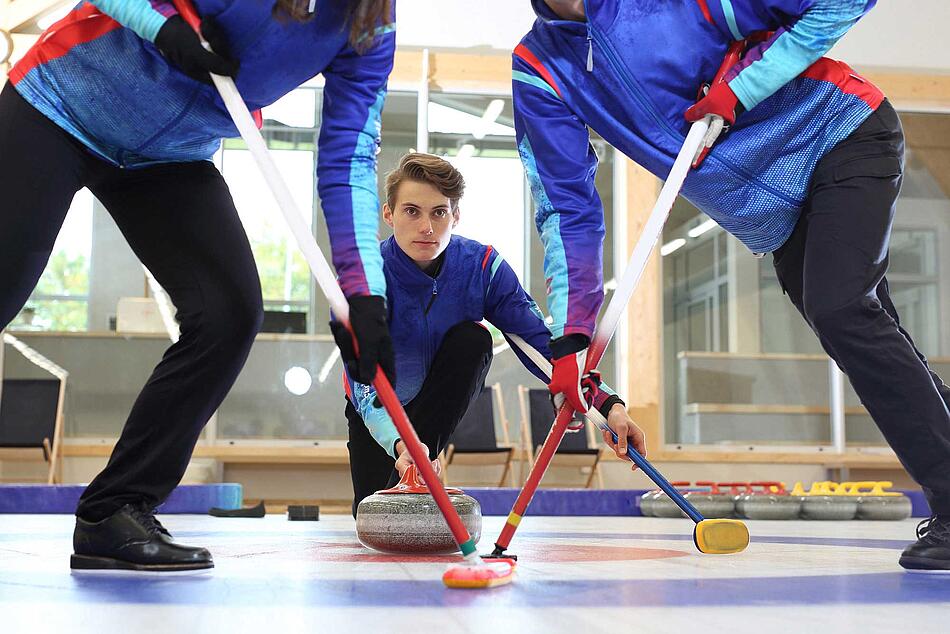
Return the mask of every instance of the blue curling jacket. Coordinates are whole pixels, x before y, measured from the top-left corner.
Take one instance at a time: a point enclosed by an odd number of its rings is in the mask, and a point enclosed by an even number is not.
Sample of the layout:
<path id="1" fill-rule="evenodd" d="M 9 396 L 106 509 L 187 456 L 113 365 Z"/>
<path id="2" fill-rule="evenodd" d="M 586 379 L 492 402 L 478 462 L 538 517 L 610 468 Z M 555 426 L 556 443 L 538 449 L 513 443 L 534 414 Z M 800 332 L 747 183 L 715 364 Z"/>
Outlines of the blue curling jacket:
<path id="1" fill-rule="evenodd" d="M 381 244 L 387 283 L 389 322 L 395 353 L 397 379 L 395 389 L 401 403 L 406 404 L 416 396 L 421 388 L 436 353 L 447 331 L 460 322 L 487 320 L 504 333 L 518 335 L 547 359 L 551 358 L 548 344 L 551 335 L 536 304 L 523 288 L 509 265 L 494 248 L 460 236 L 452 236 L 440 270 L 434 278 L 425 273 L 399 247 L 392 236 Z M 399 436 L 391 419 L 383 408 L 372 406 L 376 396 L 374 387 L 357 383 L 346 374 L 344 378 L 347 397 L 360 414 L 372 436 L 392 455 Z M 512 348 L 527 369 L 546 384 L 548 378 L 513 344 Z M 595 405 L 600 406 L 613 391 L 603 383 Z"/>
<path id="2" fill-rule="evenodd" d="M 553 335 L 580 333 L 590 336 L 603 299 L 602 276 L 603 207 L 593 184 L 598 161 L 589 144 L 588 126 L 657 177 L 666 178 L 690 126 L 683 114 L 696 100 L 700 85 L 713 79 L 731 42 L 767 31 L 767 39 L 749 49 L 744 57 L 725 77 L 745 109 L 728 134 L 720 138 L 702 166 L 687 177 L 682 195 L 756 252 L 770 252 L 781 246 L 794 229 L 817 162 L 835 145 L 852 133 L 882 102 L 884 94 L 847 66 L 822 56 L 877 0 L 586 0 L 587 23 L 560 20 L 542 0 L 533 0 L 538 19 L 513 54 L 513 92 L 517 141 L 536 204 L 536 222 L 544 247 Z"/>
<path id="3" fill-rule="evenodd" d="M 165 162 L 207 160 L 215 153 L 222 138 L 239 136 L 215 88 L 189 78 L 163 57 L 152 42 L 167 19 L 178 12 L 165 0 L 86 0 L 42 34 L 36 45 L 11 69 L 10 80 L 18 92 L 31 104 L 102 159 L 118 166 L 133 168 Z M 345 295 L 386 294 L 378 245 L 378 209 L 376 155 L 380 139 L 380 117 L 395 49 L 394 26 L 379 27 L 362 55 L 348 45 L 346 2 L 319 1 L 314 18 L 306 23 L 274 20 L 271 1 L 193 0 L 199 15 L 214 17 L 229 41 L 232 55 L 241 63 L 236 85 L 252 112 L 272 103 L 316 75 L 323 74 L 325 84 L 317 166 L 318 190 L 327 220 L 336 270 Z"/>

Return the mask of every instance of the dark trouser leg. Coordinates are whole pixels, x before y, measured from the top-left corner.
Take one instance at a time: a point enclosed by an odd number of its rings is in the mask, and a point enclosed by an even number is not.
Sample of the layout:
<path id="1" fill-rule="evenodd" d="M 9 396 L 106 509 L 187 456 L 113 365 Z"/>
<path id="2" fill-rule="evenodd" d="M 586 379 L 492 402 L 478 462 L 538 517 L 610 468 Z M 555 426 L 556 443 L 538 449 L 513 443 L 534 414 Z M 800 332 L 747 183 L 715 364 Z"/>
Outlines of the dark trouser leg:
<path id="1" fill-rule="evenodd" d="M 0 330 L 6 327 L 18 313 L 32 292 L 46 265 L 72 199 L 77 191 L 82 188 L 87 168 L 95 159 L 67 134 L 30 105 L 7 83 L 0 95 Z"/>
<path id="2" fill-rule="evenodd" d="M 162 503 L 181 480 L 203 426 L 223 400 L 243 366 L 262 319 L 261 286 L 250 247 L 224 179 L 209 161 L 163 165 L 141 170 L 123 171 L 90 186 L 111 214 L 135 253 L 169 294 L 178 311 L 182 338 L 167 350 L 138 397 L 107 466 L 88 487 L 81 498 L 77 515 L 91 521 L 108 516 L 127 503 L 143 502 L 153 506 Z"/>
<path id="3" fill-rule="evenodd" d="M 461 322 L 446 332 L 419 393 L 404 407 L 420 439 L 430 449 L 430 459 L 434 460 L 447 445 L 450 436 L 483 387 L 492 360 L 492 339 L 487 330 L 475 322 Z M 376 491 L 396 484 L 399 476 L 393 467 L 395 461 L 373 440 L 355 409 L 348 402 L 347 411 L 350 433 L 350 459 L 354 490 L 354 517 L 359 502 Z"/>
<path id="4" fill-rule="evenodd" d="M 886 102 L 864 125 L 822 159 L 815 172 L 806 208 L 790 240 L 775 253 L 775 267 L 783 288 L 817 334 L 823 347 L 848 376 L 859 397 L 911 476 L 922 486 L 935 512 L 950 515 L 950 413 L 947 402 L 948 391 L 899 323 L 884 276 L 887 266 L 887 250 L 896 199 L 900 188 L 903 138 L 895 111 Z"/>

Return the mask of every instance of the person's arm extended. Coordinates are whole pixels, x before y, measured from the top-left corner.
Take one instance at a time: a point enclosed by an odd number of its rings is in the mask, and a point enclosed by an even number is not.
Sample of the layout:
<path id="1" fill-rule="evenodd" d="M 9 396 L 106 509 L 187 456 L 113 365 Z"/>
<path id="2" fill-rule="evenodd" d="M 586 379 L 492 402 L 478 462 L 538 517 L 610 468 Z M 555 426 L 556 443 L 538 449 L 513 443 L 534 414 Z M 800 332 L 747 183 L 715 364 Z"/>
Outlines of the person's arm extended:
<path id="1" fill-rule="evenodd" d="M 745 109 L 750 110 L 795 78 L 828 52 L 841 37 L 868 11 L 875 5 L 877 0 L 728 0 L 716 1 L 708 0 L 711 18 L 737 40 L 746 38 L 755 32 L 774 31 L 769 38 L 749 49 L 742 60 L 727 73 L 725 80 Z"/>
<path id="2" fill-rule="evenodd" d="M 536 223 L 545 251 L 544 274 L 548 284 L 548 308 L 552 317 L 551 332 L 554 338 L 575 334 L 590 338 L 603 300 L 603 284 L 602 245 L 605 233 L 602 203 L 594 186 L 598 158 L 590 145 L 587 127 L 570 110 L 560 97 L 560 89 L 541 63 L 524 45 L 518 45 L 513 61 L 514 116 L 518 148 L 536 206 Z"/>
<path id="3" fill-rule="evenodd" d="M 392 419 L 377 399 L 376 390 L 370 385 L 366 385 L 353 381 L 347 374 L 346 378 L 350 386 L 350 393 L 349 398 L 360 415 L 367 429 L 379 445 L 394 459 L 398 457 L 396 446 L 401 439 Z"/>
<path id="4" fill-rule="evenodd" d="M 393 65 L 395 34 L 392 28 L 384 27 L 371 48 L 362 54 L 349 47 L 336 57 L 324 74 L 326 81 L 323 97 L 323 116 L 320 132 L 317 170 L 318 190 L 329 233 L 333 262 L 344 294 L 348 297 L 371 295 L 386 297 L 386 287 L 378 239 L 379 205 L 377 190 L 377 154 L 379 149 L 381 128 L 381 111 L 385 100 L 387 80 Z"/>
<path id="5" fill-rule="evenodd" d="M 549 383 L 551 354 L 549 344 L 551 334 L 537 305 L 522 287 L 513 270 L 499 253 L 489 247 L 490 251 L 484 261 L 483 275 L 486 286 L 486 319 L 502 332 L 516 355 L 524 366 L 544 383 Z M 593 404 L 607 418 L 613 405 L 624 403 L 607 384 L 601 383 Z M 516 335 L 548 362 L 548 367 L 543 369 L 516 343 L 512 341 L 510 335 Z"/>
<path id="6" fill-rule="evenodd" d="M 169 18 L 178 14 L 172 3 L 159 0 L 88 0 L 91 4 L 124 26 L 132 30 L 143 39 L 154 42 L 158 32 Z"/>

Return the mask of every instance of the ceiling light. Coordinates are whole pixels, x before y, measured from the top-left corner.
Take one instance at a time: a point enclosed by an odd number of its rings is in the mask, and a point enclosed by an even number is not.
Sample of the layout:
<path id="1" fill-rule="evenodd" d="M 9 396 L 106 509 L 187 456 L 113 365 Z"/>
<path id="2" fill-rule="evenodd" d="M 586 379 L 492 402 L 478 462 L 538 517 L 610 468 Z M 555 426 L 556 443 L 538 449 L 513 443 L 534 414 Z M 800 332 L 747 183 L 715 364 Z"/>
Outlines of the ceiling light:
<path id="1" fill-rule="evenodd" d="M 660 250 L 661 256 L 666 256 L 671 254 L 682 247 L 686 244 L 686 240 L 682 238 L 677 238 L 663 245 Z"/>
<path id="2" fill-rule="evenodd" d="M 318 381 L 322 384 L 326 381 L 333 366 L 340 357 L 340 349 L 334 345 L 332 351 L 318 374 Z"/>
<path id="3" fill-rule="evenodd" d="M 688 231 L 688 236 L 691 238 L 696 238 L 702 235 L 717 226 L 717 223 L 711 219 L 707 219 L 707 220 L 693 228 Z"/>
<path id="4" fill-rule="evenodd" d="M 456 155 L 456 158 L 461 159 L 465 159 L 469 158 L 473 156 L 475 152 L 475 146 L 469 143 L 466 143 L 459 149 Z"/>
<path id="5" fill-rule="evenodd" d="M 298 366 L 294 366 L 286 371 L 284 377 L 284 384 L 287 390 L 294 395 L 301 396 L 307 393 L 310 389 L 312 385 L 312 378 L 309 372 L 305 368 Z"/>
<path id="6" fill-rule="evenodd" d="M 505 103 L 503 99 L 493 99 L 486 108 L 478 124 L 472 132 L 473 136 L 478 140 L 484 139 L 490 128 L 496 121 L 503 111 Z"/>

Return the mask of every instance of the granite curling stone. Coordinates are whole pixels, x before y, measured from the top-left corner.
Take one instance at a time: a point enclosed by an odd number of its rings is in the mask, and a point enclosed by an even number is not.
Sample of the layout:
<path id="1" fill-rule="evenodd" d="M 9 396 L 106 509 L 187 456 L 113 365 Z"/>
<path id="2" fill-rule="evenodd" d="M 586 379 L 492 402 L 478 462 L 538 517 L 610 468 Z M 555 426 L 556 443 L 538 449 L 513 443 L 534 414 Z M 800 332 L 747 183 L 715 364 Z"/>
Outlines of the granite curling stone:
<path id="1" fill-rule="evenodd" d="M 838 483 L 831 482 L 814 483 L 803 499 L 801 510 L 801 518 L 808 520 L 842 521 L 854 519 L 857 511 L 858 501 L 857 497 L 845 494 Z"/>
<path id="2" fill-rule="evenodd" d="M 696 490 L 690 490 L 683 495 L 705 519 L 721 519 L 733 517 L 735 509 L 733 495 L 721 491 L 716 483 L 710 482 L 696 482 L 696 486 L 703 488 Z M 688 517 L 687 513 L 681 512 L 681 517 Z"/>
<path id="3" fill-rule="evenodd" d="M 639 507 L 640 511 L 643 516 L 653 517 L 654 513 L 653 508 L 654 502 L 658 496 L 663 494 L 662 490 L 657 489 L 655 490 L 648 491 L 640 496 Z"/>
<path id="4" fill-rule="evenodd" d="M 860 482 L 852 483 L 851 493 L 858 496 L 856 519 L 863 520 L 872 520 L 895 521 L 906 519 L 912 516 L 912 502 L 908 497 L 899 492 L 884 490 L 892 486 L 892 482 L 885 481 L 883 482 Z"/>
<path id="5" fill-rule="evenodd" d="M 396 487 L 375 493 L 358 504 L 356 522 L 358 539 L 364 546 L 381 552 L 399 554 L 451 554 L 460 550 L 436 502 L 418 475 L 415 465 L 411 465 Z M 482 517 L 479 502 L 458 489 L 446 488 L 450 500 L 474 542 L 478 542 L 481 532 Z"/>
<path id="6" fill-rule="evenodd" d="M 661 492 L 655 497 L 651 508 L 653 517 L 666 518 L 679 518 L 683 517 L 682 511 L 676 503 L 665 492 Z M 684 487 L 688 487 L 691 482 L 671 482 L 672 486 L 678 490 Z"/>
<path id="7" fill-rule="evenodd" d="M 753 482 L 752 487 L 760 486 L 761 490 L 743 494 L 738 499 L 736 503 L 737 512 L 743 517 L 754 520 L 792 520 L 798 518 L 802 503 L 802 497 L 798 495 L 790 495 L 785 489 L 784 483 L 776 482 Z"/>

